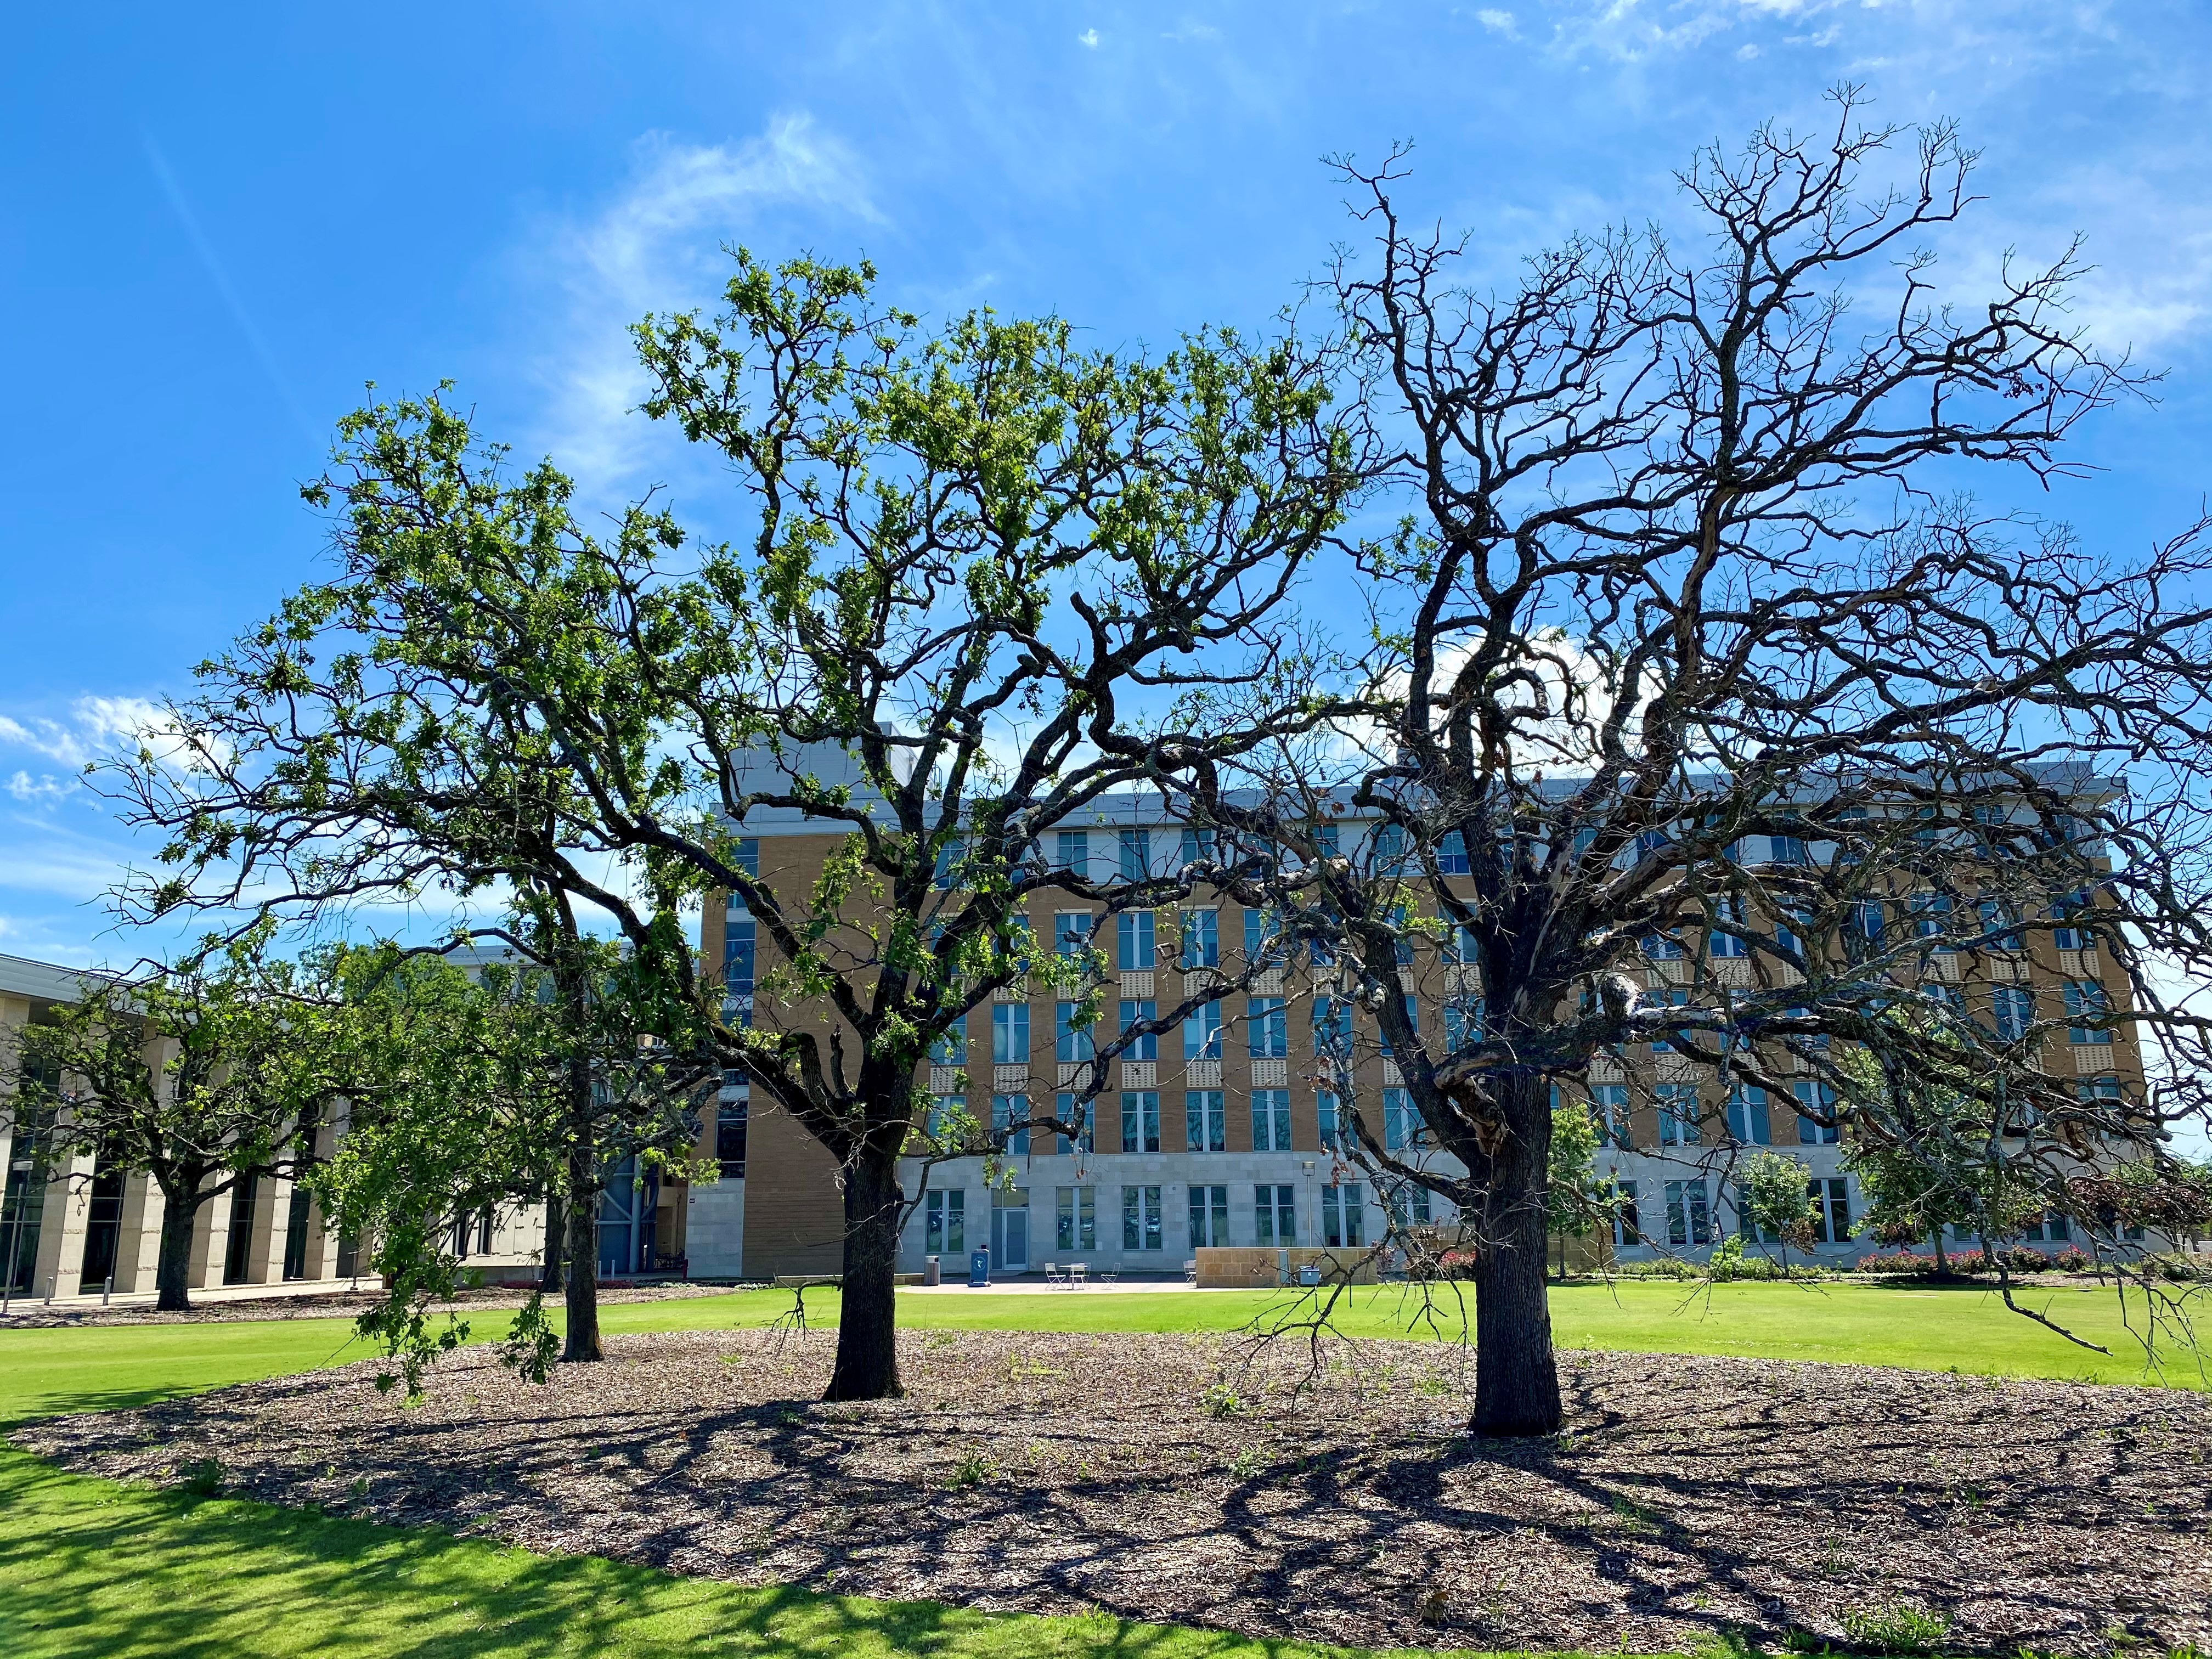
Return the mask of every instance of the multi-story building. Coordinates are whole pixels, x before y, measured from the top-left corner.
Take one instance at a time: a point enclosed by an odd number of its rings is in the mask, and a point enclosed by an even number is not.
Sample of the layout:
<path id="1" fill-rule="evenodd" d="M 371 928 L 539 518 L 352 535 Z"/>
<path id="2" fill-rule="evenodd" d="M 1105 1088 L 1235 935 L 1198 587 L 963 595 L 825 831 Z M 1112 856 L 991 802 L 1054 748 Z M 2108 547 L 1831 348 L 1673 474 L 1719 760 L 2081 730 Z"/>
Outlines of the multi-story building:
<path id="1" fill-rule="evenodd" d="M 1218 983 L 1224 991 L 1180 1028 L 1115 1061 L 1083 1136 L 1016 1135 L 1003 1159 L 960 1158 L 904 1172 L 909 1195 L 926 1187 L 903 1238 L 902 1267 L 988 1248 L 996 1271 L 1018 1272 L 1048 1262 L 1170 1275 L 1206 1246 L 1345 1247 L 1375 1242 L 1391 1202 L 1410 1220 L 1449 1227 L 1442 1200 L 1383 1194 L 1341 1154 L 1332 1060 L 1350 1029 L 1353 1088 L 1365 1121 L 1410 1159 L 1450 1160 L 1419 1146 L 1419 1123 L 1371 1019 L 1274 973 L 1253 978 L 1232 969 L 1254 959 L 1267 922 L 1261 914 L 1202 896 L 1173 912 L 1127 914 L 1095 942 L 1112 960 L 1103 1029 L 1121 1029 Z M 1777 1054 L 1770 1064 L 1797 1078 L 1788 1097 L 1747 1085 L 1719 1088 L 1711 1068 L 1643 1046 L 1593 1065 L 1587 1091 L 1606 1126 L 1597 1171 L 1629 1201 L 1609 1243 L 1620 1256 L 1703 1253 L 1740 1227 L 1732 1165 L 1746 1152 L 1771 1146 L 1802 1160 L 1819 1214 L 1815 1253 L 1830 1261 L 1856 1259 L 1865 1205 L 1808 1066 Z M 765 1276 L 836 1269 L 842 1219 L 830 1158 L 782 1113 L 747 1114 L 746 1090 L 729 1086 L 720 1107 L 726 1190 L 692 1193 L 690 1262 L 694 1273 Z M 971 1013 L 964 1037 L 917 1079 L 939 1104 L 1003 1129 L 1046 1106 L 1060 1122 L 1075 1122 L 1073 1087 L 1091 1051 L 1065 996 L 1016 987 Z M 2030 929 L 2015 949 L 1930 952 L 1923 971 L 2003 1034 L 2063 1007 L 2119 1006 L 2124 986 L 2087 934 Z M 1113 799 L 1044 836 L 1046 855 L 1099 879 L 1172 870 L 1212 854 L 1204 836 L 1133 795 Z M 799 892 L 815 879 L 842 832 L 793 811 L 749 817 L 747 852 L 769 883 Z M 2130 1034 L 2081 1025 L 2044 1062 L 2097 1095 L 2141 1086 L 2142 1066 Z M 1447 949 L 1406 968 L 1403 993 L 1425 1041 L 1449 1047 L 1468 989 Z M 1741 945 L 1717 934 L 1703 953 L 1655 940 L 1642 971 L 1645 995 L 1685 997 L 1692 953 L 1718 982 L 1750 985 L 1754 968 Z M 749 1007 L 763 945 L 741 902 L 709 905 L 701 939 L 706 961 L 722 963 L 732 998 Z M 1041 950 L 1090 939 L 1096 920 L 1060 895 L 1042 894 L 1028 918 Z M 1737 851 L 1747 863 L 1802 861 L 1802 843 L 1754 836 Z M 1356 856 L 1372 827 L 1348 816 L 1336 826 L 1343 852 Z M 1911 896 L 1899 895 L 1891 925 L 1912 927 Z M 2042 1237 L 2065 1239 L 2069 1221 L 2052 1215 Z"/>
<path id="2" fill-rule="evenodd" d="M 58 1156 L 34 1122 L 15 1123 L 13 1112 L 0 1117 L 0 1163 L 6 1170 L 5 1197 L 0 1200 L 0 1283 L 8 1299 L 144 1295 L 153 1291 L 165 1199 L 151 1177 L 119 1170 L 91 1154 Z M 341 1285 L 352 1283 L 362 1264 L 356 1242 L 331 1236 L 307 1187 L 277 1176 L 248 1180 L 202 1205 L 196 1219 L 188 1285 L 197 1291 L 226 1287 Z M 20 1031 L 82 994 L 82 971 L 0 955 L 0 1090 L 14 1091 L 23 1081 Z M 513 1273 L 534 1261 L 543 1241 L 542 1215 L 534 1211 L 457 1218 L 453 1247 L 473 1263 L 497 1273 Z M 315 1152 L 326 1158 L 346 1131 L 343 1109 L 317 1133 Z M 155 1041 L 147 1058 L 157 1069 L 168 1060 Z"/>

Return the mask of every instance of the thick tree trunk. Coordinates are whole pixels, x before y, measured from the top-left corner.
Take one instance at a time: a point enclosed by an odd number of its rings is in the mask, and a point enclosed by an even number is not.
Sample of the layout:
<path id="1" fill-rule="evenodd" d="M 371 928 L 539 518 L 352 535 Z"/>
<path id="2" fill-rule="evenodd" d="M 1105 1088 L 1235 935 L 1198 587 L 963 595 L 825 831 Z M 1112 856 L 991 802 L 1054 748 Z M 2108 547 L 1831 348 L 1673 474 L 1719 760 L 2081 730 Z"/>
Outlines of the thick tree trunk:
<path id="1" fill-rule="evenodd" d="M 196 1194 L 202 1177 L 196 1176 L 188 1187 L 180 1182 L 175 1193 L 163 1188 L 164 1202 L 156 1268 L 157 1310 L 164 1311 L 189 1310 L 189 1279 L 195 1224 L 199 1209 Z"/>
<path id="2" fill-rule="evenodd" d="M 562 1359 L 564 1363 L 597 1362 L 603 1358 L 597 1280 L 597 1193 L 599 1152 L 589 1060 L 580 1055 L 570 1061 L 567 1188 L 562 1199 L 568 1221 L 564 1297 L 566 1327 Z"/>
<path id="3" fill-rule="evenodd" d="M 842 1302 L 835 1369 L 825 1398 L 833 1401 L 902 1397 L 896 1348 L 895 1278 L 898 1238 L 899 1190 L 895 1152 L 864 1146 L 845 1174 Z"/>
<path id="4" fill-rule="evenodd" d="M 565 1206 L 568 1220 L 564 1299 L 566 1320 L 562 1363 L 597 1362 L 603 1358 L 598 1295 L 596 1221 L 591 1146 L 586 1143 L 574 1149 L 570 1155 L 569 1183 Z"/>
<path id="5" fill-rule="evenodd" d="M 1942 1228 L 1939 1223 L 1932 1231 L 1936 1270 L 1939 1276 L 1947 1275 L 1948 1271 Z"/>
<path id="6" fill-rule="evenodd" d="M 557 1190 L 548 1194 L 545 1202 L 544 1241 L 540 1283 L 541 1292 L 550 1294 L 562 1292 L 564 1288 L 564 1264 L 567 1254 L 567 1220 L 563 1194 Z"/>
<path id="7" fill-rule="evenodd" d="M 1478 1435 L 1503 1437 L 1549 1435 L 1559 1430 L 1562 1408 L 1548 1308 L 1546 1267 L 1547 1233 L 1545 1181 L 1548 1152 L 1549 1114 L 1547 1085 L 1541 1079 L 1526 1077 L 1504 1085 L 1515 1096 L 1507 1102 L 1508 1132 L 1488 1160 L 1481 1246 L 1475 1261 L 1477 1374 L 1476 1405 L 1470 1427 Z"/>

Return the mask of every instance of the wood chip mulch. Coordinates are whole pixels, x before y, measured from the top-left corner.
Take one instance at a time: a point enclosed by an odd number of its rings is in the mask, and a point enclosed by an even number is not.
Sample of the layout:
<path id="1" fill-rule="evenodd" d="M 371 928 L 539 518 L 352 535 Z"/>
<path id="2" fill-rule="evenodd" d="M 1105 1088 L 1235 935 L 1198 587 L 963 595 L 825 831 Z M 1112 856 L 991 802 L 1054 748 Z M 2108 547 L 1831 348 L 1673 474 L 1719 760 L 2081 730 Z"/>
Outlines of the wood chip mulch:
<path id="1" fill-rule="evenodd" d="M 436 1523 L 545 1551 L 597 1553 L 734 1581 L 1042 1612 L 1086 1610 L 1340 1644 L 1676 1651 L 1723 1630 L 1771 1644 L 1795 1632 L 1841 1644 L 1845 1612 L 1933 1611 L 1950 1621 L 1946 1650 L 2107 1654 L 2131 1644 L 2212 1646 L 2212 1405 L 2198 1395 L 1742 1359 L 1601 1353 L 1567 1355 L 1568 1431 L 1543 1442 L 1483 1443 L 1467 1436 L 1472 1357 L 1439 1344 L 1343 1343 L 1310 1389 L 1303 1344 L 1252 1354 L 1224 1337 L 909 1332 L 901 1340 L 907 1399 L 863 1405 L 820 1404 L 835 1334 L 717 1332 L 610 1338 L 605 1364 L 563 1368 L 548 1388 L 520 1383 L 479 1350 L 447 1362 L 415 1407 L 376 1390 L 373 1363 L 250 1385 L 140 1410 L 63 1418 L 18 1431 L 17 1443 L 91 1473 L 164 1480 L 210 1457 L 237 1494 L 405 1524 Z"/>

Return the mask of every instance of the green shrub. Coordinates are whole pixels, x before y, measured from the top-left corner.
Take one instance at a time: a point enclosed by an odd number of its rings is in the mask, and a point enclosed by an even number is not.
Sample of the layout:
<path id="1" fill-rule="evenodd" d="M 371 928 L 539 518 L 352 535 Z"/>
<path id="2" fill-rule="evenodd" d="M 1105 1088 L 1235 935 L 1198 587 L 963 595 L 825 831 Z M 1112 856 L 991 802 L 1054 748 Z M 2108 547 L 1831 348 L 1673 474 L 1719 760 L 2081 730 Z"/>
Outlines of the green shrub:
<path id="1" fill-rule="evenodd" d="M 1244 1415 L 1248 1405 L 1234 1390 L 1224 1384 L 1216 1383 L 1208 1388 L 1202 1397 L 1203 1408 L 1208 1417 L 1218 1420 Z"/>
<path id="2" fill-rule="evenodd" d="M 1661 1257 L 1648 1261 L 1616 1261 L 1612 1270 L 1615 1275 L 1628 1278 L 1683 1280 L 1695 1279 L 1700 1276 L 1698 1268 L 1691 1263 L 1670 1257 Z"/>
<path id="3" fill-rule="evenodd" d="M 1942 1614 L 1905 1603 L 1875 1608 L 1847 1607 L 1838 1617 L 1847 1639 L 1856 1647 L 1875 1653 L 1909 1656 L 1925 1655 L 1936 1651 L 1948 1635 L 1948 1620 Z"/>
<path id="4" fill-rule="evenodd" d="M 2145 1270 L 2168 1282 L 2192 1283 L 2208 1277 L 2204 1266 L 2184 1253 L 2169 1252 L 2148 1255 L 2142 1260 Z"/>
<path id="5" fill-rule="evenodd" d="M 994 1462 L 981 1450 L 970 1449 L 962 1455 L 954 1465 L 948 1483 L 955 1489 L 972 1489 L 981 1486 L 996 1475 L 998 1469 Z"/>
<path id="6" fill-rule="evenodd" d="M 219 1459 L 209 1457 L 180 1466 L 178 1471 L 183 1489 L 194 1497 L 210 1498 L 218 1495 L 222 1489 L 227 1471 L 225 1466 Z"/>

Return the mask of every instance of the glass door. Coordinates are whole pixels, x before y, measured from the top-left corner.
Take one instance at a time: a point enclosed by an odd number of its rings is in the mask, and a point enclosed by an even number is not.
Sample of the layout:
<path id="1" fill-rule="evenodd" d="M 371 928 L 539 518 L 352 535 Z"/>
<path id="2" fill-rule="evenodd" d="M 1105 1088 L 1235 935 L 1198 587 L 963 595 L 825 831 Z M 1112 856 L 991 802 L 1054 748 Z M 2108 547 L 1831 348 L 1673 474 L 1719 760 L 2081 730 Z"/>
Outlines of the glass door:
<path id="1" fill-rule="evenodd" d="M 993 1194 L 991 1252 L 993 1272 L 1020 1272 L 1027 1267 L 1029 1257 L 1028 1220 L 1029 1190 L 1017 1189 L 1012 1192 L 999 1191 Z"/>

